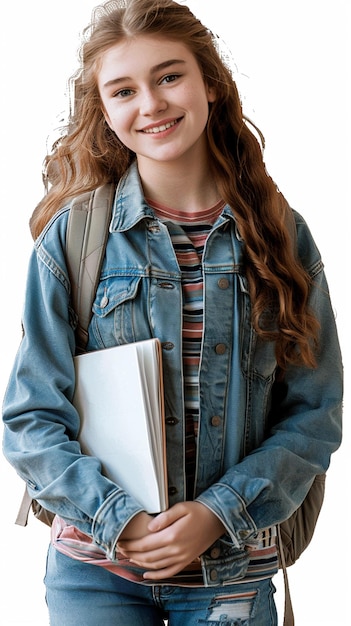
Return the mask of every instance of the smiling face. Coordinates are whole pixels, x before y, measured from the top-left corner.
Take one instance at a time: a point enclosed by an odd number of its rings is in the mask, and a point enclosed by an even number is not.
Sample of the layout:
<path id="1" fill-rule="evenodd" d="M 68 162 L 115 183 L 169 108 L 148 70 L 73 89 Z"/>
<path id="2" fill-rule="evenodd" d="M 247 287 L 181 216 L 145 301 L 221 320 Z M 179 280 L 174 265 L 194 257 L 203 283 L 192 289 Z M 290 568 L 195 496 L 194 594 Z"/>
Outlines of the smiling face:
<path id="1" fill-rule="evenodd" d="M 208 119 L 209 103 L 215 100 L 215 91 L 207 87 L 195 58 L 186 46 L 180 42 L 170 41 L 161 37 L 139 36 L 137 38 L 126 40 L 108 49 L 103 56 L 98 75 L 98 86 L 107 122 L 123 144 L 136 153 L 139 165 L 157 161 L 174 162 L 180 159 L 201 158 L 206 148 L 206 140 L 204 130 Z"/>

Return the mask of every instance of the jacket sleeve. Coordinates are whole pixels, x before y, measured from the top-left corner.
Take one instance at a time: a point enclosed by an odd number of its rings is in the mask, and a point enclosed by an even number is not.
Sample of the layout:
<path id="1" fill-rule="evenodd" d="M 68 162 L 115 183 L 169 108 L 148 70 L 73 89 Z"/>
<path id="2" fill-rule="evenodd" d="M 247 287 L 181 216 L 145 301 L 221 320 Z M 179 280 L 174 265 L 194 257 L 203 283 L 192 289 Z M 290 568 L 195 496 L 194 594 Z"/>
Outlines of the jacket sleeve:
<path id="1" fill-rule="evenodd" d="M 141 510 L 140 505 L 115 484 L 102 475 L 100 463 L 96 458 L 82 455 L 77 439 L 79 428 L 79 417 L 72 403 L 75 382 L 73 356 L 75 347 L 74 330 L 75 320 L 70 305 L 70 287 L 65 264 L 64 253 L 67 212 L 62 212 L 52 222 L 37 242 L 30 260 L 23 318 L 23 338 L 16 357 L 4 399 L 3 410 L 4 431 L 3 442 L 4 455 L 27 485 L 30 495 L 45 508 L 61 516 L 65 521 L 91 536 L 96 544 L 104 550 L 110 558 L 114 557 L 116 541 L 123 528 L 134 515 Z"/>
<path id="2" fill-rule="evenodd" d="M 297 222 L 299 254 L 301 261 L 312 277 L 312 286 L 310 292 L 310 305 L 320 322 L 320 329 L 316 369 L 289 366 L 282 380 L 274 382 L 271 391 L 270 410 L 265 438 L 238 463 L 232 467 L 214 484 L 198 496 L 197 500 L 209 507 L 222 521 L 236 546 L 242 546 L 251 534 L 286 520 L 299 506 L 307 494 L 316 475 L 324 473 L 329 466 L 331 454 L 339 447 L 341 440 L 343 382 L 343 368 L 336 326 L 327 283 L 319 253 L 302 217 L 295 213 Z"/>

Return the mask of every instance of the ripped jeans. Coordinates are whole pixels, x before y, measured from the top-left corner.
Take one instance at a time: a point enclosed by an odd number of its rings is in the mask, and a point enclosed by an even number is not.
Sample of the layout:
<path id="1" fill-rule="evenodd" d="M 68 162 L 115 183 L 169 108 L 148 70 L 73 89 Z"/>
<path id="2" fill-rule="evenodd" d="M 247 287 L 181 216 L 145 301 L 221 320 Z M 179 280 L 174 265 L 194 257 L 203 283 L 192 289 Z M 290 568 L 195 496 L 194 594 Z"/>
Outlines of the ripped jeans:
<path id="1" fill-rule="evenodd" d="M 87 626 L 165 626 L 198 626 L 207 624 L 211 626 L 277 626 L 277 613 L 273 597 L 275 589 L 271 579 L 247 583 L 239 583 L 216 587 L 201 587 L 193 588 L 164 585 L 144 585 L 128 581 L 100 567 L 72 559 L 60 553 L 50 546 L 45 580 L 46 588 L 46 598 L 50 619 L 50 626 L 76 626 L 80 624 Z"/>

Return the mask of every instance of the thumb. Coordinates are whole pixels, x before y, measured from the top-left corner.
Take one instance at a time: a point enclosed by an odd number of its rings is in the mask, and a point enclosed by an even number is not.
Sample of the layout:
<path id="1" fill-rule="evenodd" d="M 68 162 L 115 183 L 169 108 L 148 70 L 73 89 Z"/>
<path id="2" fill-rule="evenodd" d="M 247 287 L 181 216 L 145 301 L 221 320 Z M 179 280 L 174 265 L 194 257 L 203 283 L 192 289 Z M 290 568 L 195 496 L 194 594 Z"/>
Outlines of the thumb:
<path id="1" fill-rule="evenodd" d="M 184 515 L 183 509 L 176 504 L 172 507 L 166 511 L 159 514 L 150 521 L 148 525 L 148 530 L 151 532 L 157 532 L 162 530 L 166 528 L 172 524 Z"/>

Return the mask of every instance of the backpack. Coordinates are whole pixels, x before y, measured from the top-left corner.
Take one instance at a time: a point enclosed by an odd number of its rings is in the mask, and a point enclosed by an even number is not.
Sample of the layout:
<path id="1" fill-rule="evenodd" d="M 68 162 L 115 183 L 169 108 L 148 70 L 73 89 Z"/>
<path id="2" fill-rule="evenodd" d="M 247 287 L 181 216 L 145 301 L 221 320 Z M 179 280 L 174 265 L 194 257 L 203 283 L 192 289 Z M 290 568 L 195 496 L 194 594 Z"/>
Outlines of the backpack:
<path id="1" fill-rule="evenodd" d="M 71 295 L 72 305 L 78 319 L 76 331 L 77 353 L 85 352 L 88 335 L 87 329 L 92 315 L 92 304 L 98 283 L 108 235 L 115 188 L 112 183 L 108 183 L 92 191 L 82 194 L 72 202 L 67 226 L 66 247 L 66 260 L 71 283 Z M 277 526 L 277 535 L 279 566 L 283 571 L 285 588 L 285 609 L 284 626 L 294 626 L 294 620 L 287 577 L 286 568 L 294 564 L 310 543 L 323 502 L 325 489 L 325 474 L 316 476 L 304 501 L 290 517 Z M 36 518 L 50 526 L 55 515 L 44 509 L 36 500 L 32 500 L 26 488 L 16 523 L 23 526 L 27 525 L 30 507 Z M 294 242 L 296 242 L 296 226 L 292 211 L 287 205 L 288 227 Z"/>

